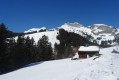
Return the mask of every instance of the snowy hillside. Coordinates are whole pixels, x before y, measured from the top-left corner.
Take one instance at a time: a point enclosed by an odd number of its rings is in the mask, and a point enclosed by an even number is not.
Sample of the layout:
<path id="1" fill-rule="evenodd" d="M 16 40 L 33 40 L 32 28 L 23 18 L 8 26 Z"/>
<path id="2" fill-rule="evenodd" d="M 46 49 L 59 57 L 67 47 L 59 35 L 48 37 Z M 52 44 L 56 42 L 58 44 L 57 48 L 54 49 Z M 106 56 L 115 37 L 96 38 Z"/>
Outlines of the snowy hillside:
<path id="1" fill-rule="evenodd" d="M 25 37 L 29 36 L 31 39 L 33 37 L 36 43 L 37 43 L 40 38 L 42 38 L 43 35 L 47 36 L 49 40 L 49 43 L 50 41 L 53 48 L 54 46 L 54 44 L 57 43 L 59 44 L 59 40 L 56 39 L 58 38 L 56 38 L 58 34 L 58 31 L 56 30 L 52 31 L 39 32 L 31 34 L 29 34 L 25 35 Z"/>
<path id="2" fill-rule="evenodd" d="M 66 23 L 62 25 L 56 29 L 54 29 L 46 30 L 46 29 L 45 27 L 39 28 L 33 28 L 26 31 L 23 33 L 26 33 L 25 37 L 30 36 L 31 39 L 33 37 L 36 43 L 37 43 L 37 42 L 39 39 L 40 38 L 44 35 L 48 36 L 49 40 L 49 42 L 51 42 L 53 48 L 55 43 L 59 43 L 59 40 L 56 39 L 58 38 L 56 38 L 59 32 L 59 29 L 63 29 L 69 32 L 73 32 L 82 36 L 86 38 L 91 41 L 91 42 L 96 41 L 96 43 L 101 44 L 102 41 L 107 41 L 108 46 L 109 45 L 113 45 L 114 44 L 115 36 L 119 31 L 119 29 L 115 29 L 111 26 L 110 26 L 103 24 L 93 24 L 92 26 L 88 27 L 83 26 L 83 25 L 76 22 L 74 23 Z M 89 38 L 90 36 L 90 40 Z M 109 41 L 111 42 L 108 42 Z"/>
<path id="3" fill-rule="evenodd" d="M 66 23 L 59 28 L 61 28 L 69 32 L 73 32 L 79 34 L 83 36 L 85 36 L 84 33 L 89 35 L 93 35 L 94 34 L 90 31 L 92 30 L 88 28 L 83 26 L 84 25 L 82 25 L 78 23 Z"/>
<path id="4" fill-rule="evenodd" d="M 105 41 L 112 40 L 112 42 L 115 38 L 115 35 L 117 31 L 116 30 L 111 27 L 113 26 L 109 26 L 104 24 L 93 24 L 93 25 L 89 27 L 85 27 L 82 25 L 78 23 L 66 23 L 59 28 L 61 28 L 69 32 L 73 32 L 82 36 L 85 37 L 88 35 L 92 37 L 91 39 L 92 43 L 94 40 L 97 41 L 98 44 L 101 44 L 101 41 Z"/>
<path id="5" fill-rule="evenodd" d="M 66 59 L 50 61 L 42 62 L 35 64 L 37 65 L 33 64 L 31 66 L 25 67 L 16 71 L 11 72 L 3 75 L 0 75 L 0 80 L 119 80 L 119 54 L 113 53 L 112 52 L 113 49 L 115 49 L 115 47 L 112 47 L 110 48 L 101 49 L 100 51 L 100 54 L 102 54 L 99 58 L 95 58 L 97 57 L 95 56 L 91 58 L 86 59 L 72 60 L 70 58 Z"/>

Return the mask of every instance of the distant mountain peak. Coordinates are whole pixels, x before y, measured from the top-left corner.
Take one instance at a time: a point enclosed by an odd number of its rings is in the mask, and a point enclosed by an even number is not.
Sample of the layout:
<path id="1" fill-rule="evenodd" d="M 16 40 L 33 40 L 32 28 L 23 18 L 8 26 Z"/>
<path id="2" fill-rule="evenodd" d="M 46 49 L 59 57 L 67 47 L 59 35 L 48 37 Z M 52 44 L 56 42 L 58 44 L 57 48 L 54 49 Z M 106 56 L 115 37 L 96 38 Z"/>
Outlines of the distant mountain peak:
<path id="1" fill-rule="evenodd" d="M 105 28 L 103 27 L 113 28 L 113 26 L 111 26 L 104 24 L 94 24 L 91 26 L 89 27 L 93 29 L 96 28 L 96 29 L 99 28 Z"/>
<path id="2" fill-rule="evenodd" d="M 102 24 L 92 24 L 95 26 L 106 26 L 108 25 Z"/>
<path id="3" fill-rule="evenodd" d="M 29 33 L 34 32 L 38 32 L 42 30 L 46 30 L 46 27 L 42 27 L 40 28 L 32 28 L 26 31 L 23 32 L 25 33 Z"/>
<path id="4" fill-rule="evenodd" d="M 85 27 L 83 25 L 77 22 L 71 23 L 68 22 L 68 23 L 63 24 L 66 25 L 74 27 Z"/>

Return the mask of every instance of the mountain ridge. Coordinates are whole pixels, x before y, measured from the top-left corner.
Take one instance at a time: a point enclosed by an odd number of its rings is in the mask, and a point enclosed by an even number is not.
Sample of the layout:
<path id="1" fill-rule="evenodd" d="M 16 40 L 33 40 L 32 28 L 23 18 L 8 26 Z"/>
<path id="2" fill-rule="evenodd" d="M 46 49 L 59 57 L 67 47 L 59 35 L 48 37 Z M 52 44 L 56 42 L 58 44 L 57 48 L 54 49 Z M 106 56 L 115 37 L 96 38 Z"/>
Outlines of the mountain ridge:
<path id="1" fill-rule="evenodd" d="M 51 41 L 52 47 L 53 47 L 55 43 L 59 43 L 58 44 L 60 43 L 58 39 L 57 38 L 57 37 L 59 33 L 59 29 L 63 29 L 68 32 L 72 32 L 76 34 L 78 34 L 86 38 L 88 37 L 86 36 L 90 36 L 90 39 L 88 39 L 92 42 L 95 42 L 100 45 L 103 43 L 101 42 L 107 42 L 107 45 L 113 45 L 115 44 L 115 40 L 114 42 L 116 34 L 119 33 L 119 29 L 117 28 L 113 28 L 113 26 L 109 26 L 105 24 L 94 24 L 89 27 L 86 27 L 81 24 L 77 22 L 73 22 L 75 23 L 65 23 L 59 27 L 52 29 L 47 30 L 46 27 L 36 28 L 28 29 L 30 30 L 23 32 L 25 33 L 25 37 L 30 36 L 30 38 L 32 38 L 32 36 L 37 44 L 38 39 L 42 37 L 44 35 L 48 36 L 49 40 L 50 43 Z M 109 42 L 107 41 L 111 41 L 111 43 Z"/>

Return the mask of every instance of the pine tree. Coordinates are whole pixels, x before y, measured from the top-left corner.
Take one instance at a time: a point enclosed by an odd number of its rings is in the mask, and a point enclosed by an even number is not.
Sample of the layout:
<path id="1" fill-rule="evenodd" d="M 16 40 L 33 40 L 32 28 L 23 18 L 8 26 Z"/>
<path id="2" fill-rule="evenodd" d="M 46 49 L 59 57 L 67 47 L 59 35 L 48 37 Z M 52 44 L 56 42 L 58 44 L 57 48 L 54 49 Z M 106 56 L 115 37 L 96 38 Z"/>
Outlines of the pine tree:
<path id="1" fill-rule="evenodd" d="M 14 52 L 12 53 L 14 53 L 12 57 L 13 57 L 13 62 L 14 64 L 13 65 L 19 68 L 19 67 L 23 67 L 23 66 L 28 64 L 32 61 L 30 61 L 31 57 L 31 55 L 29 43 L 30 42 L 27 42 L 31 40 L 27 38 L 26 40 L 23 36 L 18 36 L 17 42 L 14 48 Z"/>
<path id="2" fill-rule="evenodd" d="M 4 23 L 0 24 L 0 51 L 1 55 L 3 53 L 5 53 L 6 47 L 6 39 L 8 36 L 8 31 L 4 24 L 2 24 Z"/>
<path id="3" fill-rule="evenodd" d="M 28 54 L 27 58 L 28 57 L 29 64 L 30 62 L 34 62 L 35 61 L 35 57 L 37 53 L 36 52 L 36 48 L 35 50 L 36 46 L 34 44 L 34 38 L 32 36 L 31 40 L 28 35 L 27 38 L 25 40 L 26 52 Z"/>
<path id="4" fill-rule="evenodd" d="M 44 35 L 44 37 L 43 35 L 41 39 L 39 39 L 38 43 L 37 47 L 38 45 L 39 54 L 38 52 L 38 57 L 40 61 L 45 61 L 54 59 L 53 58 L 53 54 L 52 50 L 51 45 L 48 41 L 48 37 Z"/>
<path id="5" fill-rule="evenodd" d="M 9 36 L 10 38 L 10 33 L 8 32 L 11 32 L 7 30 L 6 26 L 2 23 L 1 25 L 0 23 L 0 72 L 3 73 L 7 71 L 8 70 L 8 66 L 9 62 L 8 64 L 9 59 L 10 58 L 8 58 L 10 54 L 8 54 L 8 49 L 7 51 L 8 46 L 8 42 L 9 43 L 7 39 Z"/>

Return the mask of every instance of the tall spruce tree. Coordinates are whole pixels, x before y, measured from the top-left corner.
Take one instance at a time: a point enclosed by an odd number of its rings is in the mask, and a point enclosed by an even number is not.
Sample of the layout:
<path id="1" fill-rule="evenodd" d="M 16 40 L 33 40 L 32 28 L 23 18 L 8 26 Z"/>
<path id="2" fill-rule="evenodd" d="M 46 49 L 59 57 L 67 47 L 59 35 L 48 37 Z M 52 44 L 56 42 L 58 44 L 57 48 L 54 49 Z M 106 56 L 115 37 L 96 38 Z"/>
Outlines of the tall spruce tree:
<path id="1" fill-rule="evenodd" d="M 53 54 L 52 50 L 51 45 L 48 41 L 48 37 L 44 35 L 44 37 L 43 35 L 41 39 L 39 39 L 38 43 L 38 47 L 39 51 L 38 56 L 40 61 L 45 61 L 54 59 L 53 58 Z"/>
<path id="2" fill-rule="evenodd" d="M 3 53 L 5 53 L 6 47 L 6 39 L 8 36 L 8 31 L 4 24 L 2 24 L 4 23 L 0 24 L 0 51 L 1 55 Z"/>
<path id="3" fill-rule="evenodd" d="M 34 38 L 32 36 L 31 40 L 28 35 L 27 38 L 25 40 L 26 52 L 28 54 L 27 58 L 28 56 L 28 59 L 29 63 L 34 62 L 36 60 L 35 57 L 37 53 L 36 52 L 36 48 L 35 50 L 36 46 L 34 44 Z"/>
<path id="4" fill-rule="evenodd" d="M 3 73 L 7 71 L 8 67 L 7 64 L 8 66 L 8 60 L 9 62 L 8 58 L 9 54 L 7 52 L 7 47 L 9 46 L 7 46 L 9 42 L 8 43 L 7 39 L 10 35 L 9 36 L 9 32 L 4 24 L 2 24 L 4 23 L 0 24 L 0 72 Z"/>

